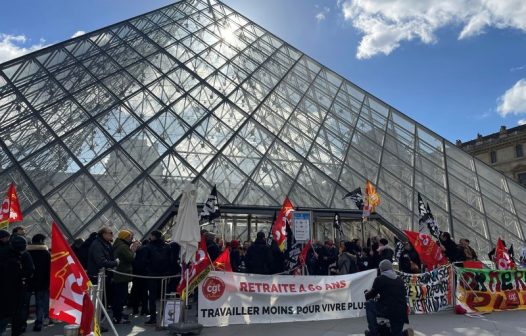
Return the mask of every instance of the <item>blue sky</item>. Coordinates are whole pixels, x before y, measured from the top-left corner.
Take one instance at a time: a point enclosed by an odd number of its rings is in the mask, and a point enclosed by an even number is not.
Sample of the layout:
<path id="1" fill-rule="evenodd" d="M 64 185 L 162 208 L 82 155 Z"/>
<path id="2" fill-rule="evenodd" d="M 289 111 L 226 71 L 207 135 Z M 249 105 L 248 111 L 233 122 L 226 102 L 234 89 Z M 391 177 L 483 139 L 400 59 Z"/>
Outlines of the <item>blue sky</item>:
<path id="1" fill-rule="evenodd" d="M 497 131 L 502 124 L 510 128 L 526 121 L 526 2 L 522 0 L 385 0 L 224 0 L 225 3 L 302 51 L 450 141 L 474 139 L 478 133 L 486 135 Z M 171 3 L 165 0 L 98 0 L 82 1 L 60 0 L 18 0 L 3 3 L 0 15 L 0 62 L 29 51 L 67 39 L 79 31 L 88 32 Z"/>

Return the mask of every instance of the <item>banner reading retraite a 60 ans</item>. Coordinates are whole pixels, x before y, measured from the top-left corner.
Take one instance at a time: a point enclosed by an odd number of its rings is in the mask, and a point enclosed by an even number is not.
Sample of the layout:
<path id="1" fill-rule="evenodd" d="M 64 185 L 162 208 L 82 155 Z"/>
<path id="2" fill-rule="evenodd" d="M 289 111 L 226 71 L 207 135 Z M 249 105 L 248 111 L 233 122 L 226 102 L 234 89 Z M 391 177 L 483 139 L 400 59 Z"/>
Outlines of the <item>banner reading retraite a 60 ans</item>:
<path id="1" fill-rule="evenodd" d="M 376 275 L 376 269 L 353 274 L 337 276 L 315 276 L 259 275 L 222 272 L 210 272 L 208 276 L 199 286 L 199 303 L 198 312 L 199 322 L 205 326 L 224 326 L 234 324 L 271 323 L 336 319 L 365 316 L 365 302 L 364 291 L 371 288 Z"/>

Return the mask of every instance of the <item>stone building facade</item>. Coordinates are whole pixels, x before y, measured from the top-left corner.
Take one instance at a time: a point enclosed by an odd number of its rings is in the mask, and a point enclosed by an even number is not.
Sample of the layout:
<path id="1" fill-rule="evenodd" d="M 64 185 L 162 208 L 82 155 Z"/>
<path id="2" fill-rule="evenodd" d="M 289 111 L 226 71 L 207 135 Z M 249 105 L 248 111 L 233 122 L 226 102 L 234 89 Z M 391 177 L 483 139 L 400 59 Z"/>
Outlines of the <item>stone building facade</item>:
<path id="1" fill-rule="evenodd" d="M 513 179 L 522 185 L 526 187 L 526 157 L 525 152 L 526 148 L 526 125 L 522 125 L 509 129 L 502 125 L 500 131 L 486 136 L 479 134 L 476 139 L 463 143 L 457 139 L 457 145 L 464 150 L 500 172 Z"/>

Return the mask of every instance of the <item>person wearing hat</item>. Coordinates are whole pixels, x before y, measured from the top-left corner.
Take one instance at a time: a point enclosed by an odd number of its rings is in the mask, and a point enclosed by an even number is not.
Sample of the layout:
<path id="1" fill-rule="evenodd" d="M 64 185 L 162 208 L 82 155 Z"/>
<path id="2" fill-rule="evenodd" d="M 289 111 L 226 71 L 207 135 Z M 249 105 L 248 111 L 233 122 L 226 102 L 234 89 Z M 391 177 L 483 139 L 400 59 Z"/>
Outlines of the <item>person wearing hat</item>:
<path id="1" fill-rule="evenodd" d="M 119 272 L 128 274 L 132 274 L 133 270 L 133 264 L 135 251 L 131 248 L 133 240 L 133 233 L 128 230 L 120 230 L 113 245 L 113 255 L 120 261 L 116 269 Z M 123 318 L 123 307 L 128 295 L 128 283 L 133 280 L 131 276 L 116 273 L 113 277 L 113 303 L 112 307 L 113 311 L 113 323 L 118 324 L 131 323 L 127 318 Z"/>
<path id="2" fill-rule="evenodd" d="M 414 336 L 414 331 L 410 328 L 403 330 L 404 323 L 409 323 L 407 313 L 406 290 L 403 280 L 394 272 L 391 261 L 387 260 L 382 260 L 379 265 L 380 274 L 374 281 L 371 290 L 365 291 L 365 298 L 367 301 L 365 305 L 367 321 L 369 330 L 364 331 L 366 336 L 379 336 L 379 326 L 377 321 L 377 317 L 384 317 L 389 319 L 390 329 L 391 335 L 398 336 L 406 335 L 410 336 Z"/>

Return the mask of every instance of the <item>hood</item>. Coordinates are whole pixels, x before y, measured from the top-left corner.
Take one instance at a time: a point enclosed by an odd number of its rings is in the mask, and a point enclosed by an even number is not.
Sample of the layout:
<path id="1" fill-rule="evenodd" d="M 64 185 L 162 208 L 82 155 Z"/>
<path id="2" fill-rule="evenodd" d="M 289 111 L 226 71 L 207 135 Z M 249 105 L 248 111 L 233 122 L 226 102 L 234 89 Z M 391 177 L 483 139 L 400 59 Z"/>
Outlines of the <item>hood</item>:
<path id="1" fill-rule="evenodd" d="M 48 247 L 44 244 L 29 244 L 31 245 L 27 245 L 27 251 L 48 251 Z"/>

